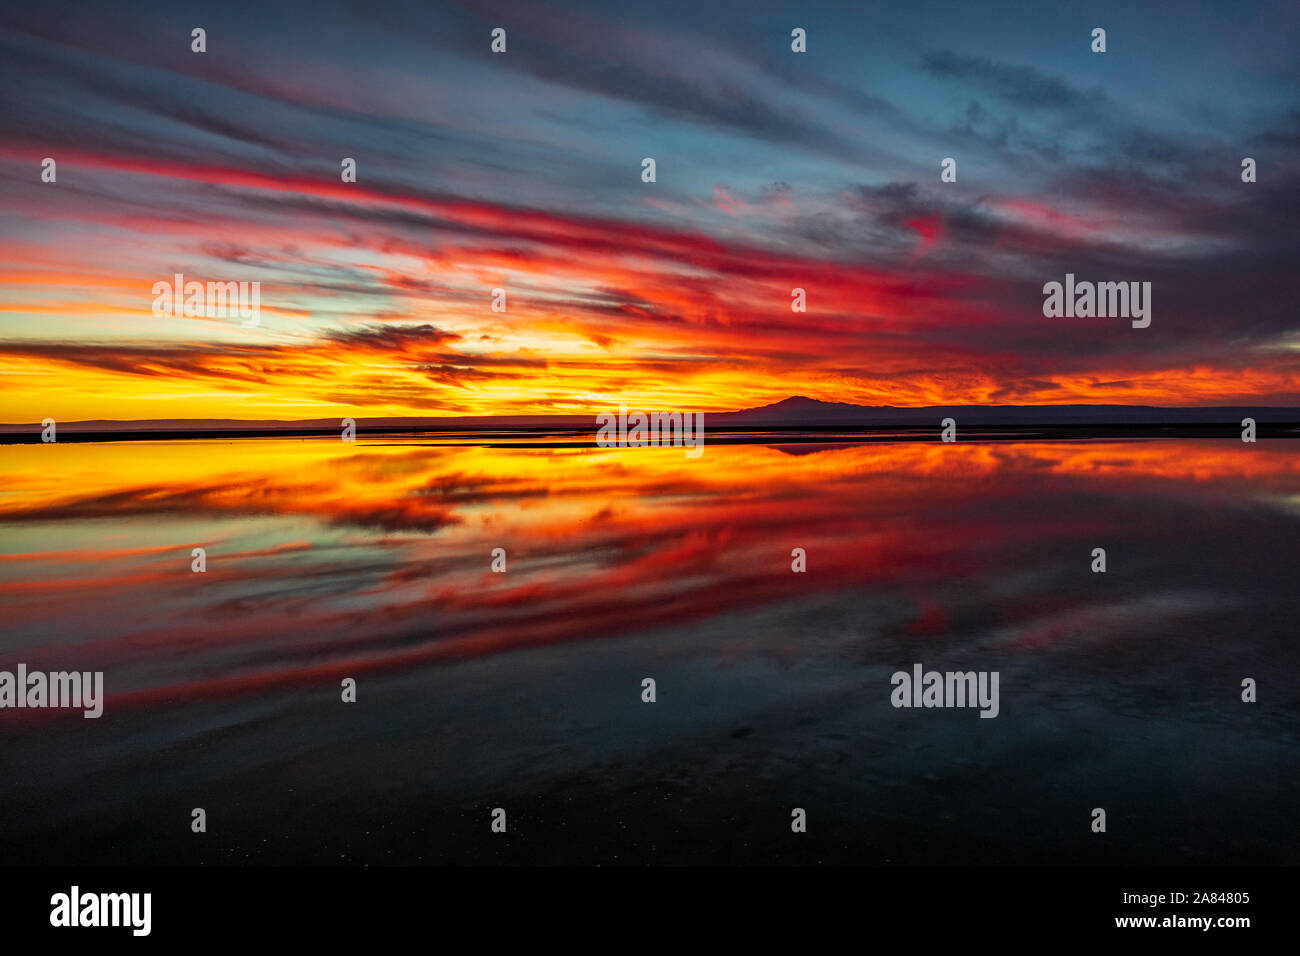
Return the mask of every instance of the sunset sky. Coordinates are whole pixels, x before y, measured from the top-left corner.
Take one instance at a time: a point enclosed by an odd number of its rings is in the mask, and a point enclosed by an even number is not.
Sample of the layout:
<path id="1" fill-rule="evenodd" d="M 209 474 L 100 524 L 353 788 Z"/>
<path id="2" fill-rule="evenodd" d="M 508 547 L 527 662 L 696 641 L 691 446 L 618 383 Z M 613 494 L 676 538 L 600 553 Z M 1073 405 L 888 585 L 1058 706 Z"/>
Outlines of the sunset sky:
<path id="1" fill-rule="evenodd" d="M 53 1 L 5 9 L 0 25 L 0 421 L 585 413 L 615 406 L 723 411 L 800 396 L 863 404 L 1080 403 L 1300 405 L 1300 257 L 1294 252 L 1300 213 L 1300 10 L 1295 3 L 1169 5 L 1165 13 L 1121 3 L 847 3 L 693 2 L 286 4 L 267 2 L 68 4 Z M 1045 319 L 1042 286 L 1070 272 L 1082 280 L 1152 282 L 1152 326 L 1134 330 L 1125 319 Z M 249 329 L 232 317 L 154 317 L 152 287 L 179 272 L 188 280 L 261 282 L 261 323 Z M 807 54 L 790 52 L 791 28 L 807 29 Z M 1108 53 L 1090 53 L 1090 31 L 1106 28 Z M 940 183 L 942 158 L 957 159 L 958 182 Z M 1240 181 L 1244 156 L 1258 160 L 1258 183 Z M 357 159 L 358 182 L 340 181 L 342 158 Z M 191 53 L 190 30 L 207 30 L 207 53 Z M 507 53 L 490 52 L 492 28 L 507 30 Z M 792 288 L 807 290 L 808 312 L 791 313 Z M 41 182 L 42 158 L 57 160 L 57 183 Z M 656 159 L 657 182 L 641 182 L 642 157 Z M 490 310 L 496 287 L 507 290 L 506 312 Z"/>

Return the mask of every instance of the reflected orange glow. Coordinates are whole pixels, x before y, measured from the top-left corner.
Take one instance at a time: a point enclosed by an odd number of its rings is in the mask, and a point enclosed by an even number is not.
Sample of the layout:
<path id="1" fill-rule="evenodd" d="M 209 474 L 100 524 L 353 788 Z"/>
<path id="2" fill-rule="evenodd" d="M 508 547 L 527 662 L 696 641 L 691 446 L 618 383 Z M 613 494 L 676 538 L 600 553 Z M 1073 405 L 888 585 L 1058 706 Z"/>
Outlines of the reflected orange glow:
<path id="1" fill-rule="evenodd" d="M 1201 514 L 1225 500 L 1292 509 L 1300 498 L 1300 458 L 1285 441 L 1264 441 L 1246 451 L 1229 441 L 1120 441 L 980 443 L 888 442 L 829 447 L 713 445 L 696 461 L 673 449 L 498 447 L 274 439 L 0 447 L 6 551 L 0 563 L 0 589 L 18 652 L 34 658 L 77 656 L 78 665 L 155 661 L 161 672 L 118 692 L 124 702 L 195 693 L 215 693 L 548 643 L 599 638 L 854 588 L 918 594 L 907 634 L 941 634 L 951 610 L 936 604 L 925 582 L 979 580 L 989 567 L 1013 567 L 1034 549 L 1066 550 L 1131 534 L 1144 497 L 1157 496 Z M 223 659 L 222 678 L 198 680 L 194 669 L 210 656 Z M 508 574 L 492 574 L 489 555 L 499 546 L 508 551 Z M 191 572 L 191 548 L 207 549 L 207 572 Z M 806 549 L 809 571 L 790 573 L 794 547 Z M 1078 510 L 1080 495 L 1117 504 Z"/>

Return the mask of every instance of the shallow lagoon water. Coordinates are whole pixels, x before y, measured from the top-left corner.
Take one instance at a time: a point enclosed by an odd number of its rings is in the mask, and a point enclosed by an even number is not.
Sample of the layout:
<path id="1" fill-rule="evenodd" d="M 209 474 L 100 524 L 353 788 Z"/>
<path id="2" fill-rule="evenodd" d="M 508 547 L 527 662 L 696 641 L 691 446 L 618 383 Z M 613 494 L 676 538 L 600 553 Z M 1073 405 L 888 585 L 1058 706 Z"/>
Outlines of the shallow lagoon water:
<path id="1" fill-rule="evenodd" d="M 107 702 L 99 721 L 68 711 L 0 710 L 0 854 L 7 863 L 1300 863 L 1293 816 L 1300 797 L 1300 587 L 1300 458 L 1292 441 L 1169 440 L 711 445 L 695 460 L 680 451 L 323 438 L 0 446 L 0 668 L 103 670 Z M 988 721 L 971 709 L 894 709 L 889 675 L 919 662 L 927 669 L 1000 672 L 1000 716 Z M 490 833 L 492 808 L 507 809 L 508 833 Z M 190 832 L 191 808 L 207 810 L 208 833 Z M 1242 678 L 1258 680 L 1258 703 L 1241 702 Z M 792 808 L 807 810 L 808 833 L 790 832 Z M 1092 808 L 1107 809 L 1107 833 L 1090 832 Z M 1091 573 L 1094 547 L 1107 549 L 1107 573 Z M 357 703 L 340 701 L 341 680 L 357 680 Z M 807 573 L 791 573 L 793 548 L 807 551 Z M 491 572 L 493 548 L 506 549 L 507 572 Z M 657 702 L 641 702 L 643 678 L 656 679 Z M 206 549 L 206 572 L 191 571 L 194 547 Z"/>

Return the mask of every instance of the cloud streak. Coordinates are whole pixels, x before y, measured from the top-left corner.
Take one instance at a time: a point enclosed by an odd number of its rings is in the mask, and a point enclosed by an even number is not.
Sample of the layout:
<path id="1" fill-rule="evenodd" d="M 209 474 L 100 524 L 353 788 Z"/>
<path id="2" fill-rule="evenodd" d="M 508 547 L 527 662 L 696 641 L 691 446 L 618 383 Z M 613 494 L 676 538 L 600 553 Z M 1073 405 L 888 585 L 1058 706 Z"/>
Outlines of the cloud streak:
<path id="1" fill-rule="evenodd" d="M 288 7 L 266 4 L 263 33 L 248 35 L 239 3 L 212 21 L 213 52 L 189 54 L 186 28 L 148 3 L 128 22 L 86 21 L 76 4 L 4 15 L 2 78 L 33 93 L 0 113 L 0 272 L 0 420 L 576 412 L 626 399 L 651 407 L 738 408 L 796 395 L 879 404 L 1126 401 L 1150 404 L 1300 403 L 1293 225 L 1300 210 L 1300 111 L 1276 61 L 1215 88 L 1185 63 L 1174 80 L 1133 62 L 1126 78 L 1108 74 L 1100 57 L 1029 55 L 993 30 L 962 43 L 950 35 L 931 43 L 906 11 L 888 29 L 912 40 L 873 74 L 833 35 L 814 27 L 809 55 L 794 55 L 762 9 L 668 15 L 625 5 L 390 7 L 370 21 L 331 7 L 306 29 Z M 1095 280 L 1149 280 L 1156 290 L 1153 325 L 1139 334 L 1115 324 L 1043 319 L 1041 286 L 1068 273 Z M 154 318 L 147 289 L 178 272 L 205 281 L 261 281 L 264 321 L 253 334 L 226 321 Z M 1196 92 L 1213 124 L 1142 85 L 1148 80 Z M 1216 24 L 1189 14 L 1183 44 L 1206 43 Z M 488 52 L 487 27 L 509 24 L 510 53 Z M 1260 161 L 1260 183 L 1240 183 L 1239 158 L 1250 152 Z M 939 183 L 938 159 L 957 155 L 959 182 Z M 657 156 L 659 182 L 640 182 L 641 156 Z M 56 155 L 58 184 L 39 182 L 39 162 Z M 358 159 L 358 183 L 340 181 L 343 156 Z M 790 312 L 792 288 L 807 290 L 808 312 Z M 507 290 L 507 311 L 490 310 L 491 289 Z M 137 36 L 145 21 L 180 36 Z M 1248 92 L 1261 108 L 1232 112 Z"/>

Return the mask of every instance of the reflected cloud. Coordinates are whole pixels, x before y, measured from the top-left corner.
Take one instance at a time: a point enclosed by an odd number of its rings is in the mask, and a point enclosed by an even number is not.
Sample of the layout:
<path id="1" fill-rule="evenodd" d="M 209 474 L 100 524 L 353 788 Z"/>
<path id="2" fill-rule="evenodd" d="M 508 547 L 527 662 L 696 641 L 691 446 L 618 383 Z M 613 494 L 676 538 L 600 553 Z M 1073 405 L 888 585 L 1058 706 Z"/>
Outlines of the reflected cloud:
<path id="1" fill-rule="evenodd" d="M 1108 441 L 964 444 L 905 442 L 823 447 L 797 456 L 763 445 L 712 445 L 705 460 L 690 463 L 668 449 L 501 447 L 271 439 L 0 448 L 6 491 L 0 503 L 9 554 L 0 555 L 0 593 L 7 606 L 6 657 L 75 661 L 115 671 L 108 698 L 114 706 L 232 693 L 567 642 L 613 639 L 657 627 L 684 626 L 819 595 L 877 593 L 904 604 L 901 634 L 917 640 L 940 639 L 979 606 L 980 613 L 1025 626 L 1016 641 L 1027 648 L 1086 626 L 1087 613 L 1043 583 L 999 595 L 1004 575 L 1033 577 L 1062 567 L 1062 554 L 1139 536 L 1146 562 L 1177 558 L 1181 529 L 1196 519 L 1208 537 L 1231 531 L 1231 521 L 1203 517 L 1226 502 L 1287 514 L 1300 489 L 1300 461 L 1286 442 L 1263 442 L 1246 452 L 1225 441 Z M 808 552 L 808 573 L 792 574 L 790 551 L 797 546 Z M 190 571 L 192 547 L 207 549 L 207 572 Z M 491 573 L 490 554 L 505 547 L 508 573 Z"/>

